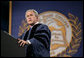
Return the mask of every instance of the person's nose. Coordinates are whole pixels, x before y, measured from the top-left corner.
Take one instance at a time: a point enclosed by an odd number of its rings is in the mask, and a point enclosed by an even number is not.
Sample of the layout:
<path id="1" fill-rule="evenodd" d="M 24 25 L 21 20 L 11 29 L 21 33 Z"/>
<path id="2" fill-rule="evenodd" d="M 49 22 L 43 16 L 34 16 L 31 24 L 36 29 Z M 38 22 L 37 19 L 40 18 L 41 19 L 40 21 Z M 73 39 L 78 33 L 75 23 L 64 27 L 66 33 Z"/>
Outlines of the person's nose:
<path id="1" fill-rule="evenodd" d="M 28 19 L 32 19 L 30 18 L 32 17 L 28 18 Z"/>
<path id="2" fill-rule="evenodd" d="M 28 20 L 31 20 L 33 18 L 29 17 Z"/>
<path id="3" fill-rule="evenodd" d="M 31 16 L 27 17 L 30 19 L 31 19 Z"/>

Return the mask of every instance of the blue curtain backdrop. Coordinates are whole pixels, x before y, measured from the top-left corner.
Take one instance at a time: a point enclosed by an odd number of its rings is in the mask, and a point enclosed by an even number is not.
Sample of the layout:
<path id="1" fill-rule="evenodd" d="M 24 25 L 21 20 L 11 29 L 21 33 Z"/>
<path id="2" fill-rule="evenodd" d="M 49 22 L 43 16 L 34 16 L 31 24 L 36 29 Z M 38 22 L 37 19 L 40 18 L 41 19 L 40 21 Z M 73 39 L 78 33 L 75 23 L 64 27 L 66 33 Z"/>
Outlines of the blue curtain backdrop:
<path id="1" fill-rule="evenodd" d="M 68 13 L 71 13 L 79 18 L 79 20 L 82 24 L 82 31 L 83 29 L 83 2 L 81 1 L 13 1 L 12 4 L 12 30 L 11 31 L 13 36 L 16 38 L 18 37 L 19 27 L 20 26 L 23 19 L 25 19 L 25 14 L 26 10 L 30 9 L 34 9 L 38 11 L 38 13 L 41 13 L 47 11 L 57 11 L 63 14 L 68 17 Z M 82 40 L 81 44 L 77 53 L 72 56 L 75 57 L 83 56 L 83 37 Z"/>

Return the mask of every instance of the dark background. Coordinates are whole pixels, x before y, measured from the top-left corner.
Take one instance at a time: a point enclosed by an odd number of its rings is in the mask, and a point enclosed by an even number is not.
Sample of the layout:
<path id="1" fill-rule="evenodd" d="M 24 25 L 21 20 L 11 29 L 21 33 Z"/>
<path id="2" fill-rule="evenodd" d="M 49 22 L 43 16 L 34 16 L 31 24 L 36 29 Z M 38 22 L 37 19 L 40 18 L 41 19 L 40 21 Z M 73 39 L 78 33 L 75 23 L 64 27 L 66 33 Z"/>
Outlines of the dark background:
<path id="1" fill-rule="evenodd" d="M 0 8 L 1 10 L 0 12 L 1 16 L 0 14 L 1 19 L 0 17 L 1 23 L 1 30 L 3 30 L 7 32 L 9 31 L 9 1 L 0 1 L 1 6 Z"/>
<path id="2" fill-rule="evenodd" d="M 1 12 L 0 10 L 1 17 L 0 15 L 1 19 L 0 17 L 1 23 L 1 30 L 6 31 L 8 32 L 9 30 L 9 1 L 0 1 L 0 3 L 1 7 L 0 5 Z M 77 53 L 72 56 L 74 57 L 79 57 L 83 56 L 83 38 L 81 44 Z M 83 20 L 81 21 L 82 23 L 83 24 Z M 83 30 L 83 25 L 82 27 Z M 80 10 L 79 9 L 79 11 L 80 11 Z M 83 36 L 83 35 L 82 34 L 82 36 Z"/>
<path id="3" fill-rule="evenodd" d="M 7 34 L 6 35 L 3 31 L 9 32 L 9 1 L 0 1 L 0 3 L 1 7 L 0 5 L 1 12 L 0 10 L 1 17 L 0 15 L 1 19 L 0 17 L 1 21 L 1 57 L 25 57 L 26 53 L 25 55 L 25 49 L 17 46 L 20 46 L 17 44 L 17 40 L 16 39 L 12 37 Z M 10 43 L 11 43 L 11 44 L 10 45 Z"/>

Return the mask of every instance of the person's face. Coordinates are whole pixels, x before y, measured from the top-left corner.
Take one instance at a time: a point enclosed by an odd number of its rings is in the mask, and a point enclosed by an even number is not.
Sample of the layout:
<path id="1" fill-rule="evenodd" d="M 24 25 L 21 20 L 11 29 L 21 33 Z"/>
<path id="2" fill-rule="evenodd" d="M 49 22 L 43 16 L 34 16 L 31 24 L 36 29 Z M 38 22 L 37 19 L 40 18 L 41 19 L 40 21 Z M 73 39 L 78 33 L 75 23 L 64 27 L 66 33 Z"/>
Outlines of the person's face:
<path id="1" fill-rule="evenodd" d="M 28 24 L 31 25 L 36 23 L 37 21 L 37 17 L 36 17 L 34 12 L 32 11 L 28 11 L 30 12 L 26 12 L 26 19 Z"/>

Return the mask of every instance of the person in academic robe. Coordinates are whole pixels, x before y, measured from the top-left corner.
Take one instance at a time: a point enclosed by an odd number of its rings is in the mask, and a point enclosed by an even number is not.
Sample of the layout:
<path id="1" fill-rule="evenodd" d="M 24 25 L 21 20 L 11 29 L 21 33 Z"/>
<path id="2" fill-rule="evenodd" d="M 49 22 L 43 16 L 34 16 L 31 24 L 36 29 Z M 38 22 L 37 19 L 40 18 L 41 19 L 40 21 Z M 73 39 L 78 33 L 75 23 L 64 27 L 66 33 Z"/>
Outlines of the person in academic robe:
<path id="1" fill-rule="evenodd" d="M 48 27 L 47 25 L 37 22 L 39 21 L 38 16 L 38 12 L 37 11 L 33 9 L 30 9 L 26 11 L 25 15 L 27 22 L 30 27 L 30 29 L 25 31 L 19 38 L 18 36 L 18 43 L 19 43 L 21 47 L 25 47 L 26 53 L 26 57 L 50 57 L 50 44 L 51 36 L 51 32 Z"/>

